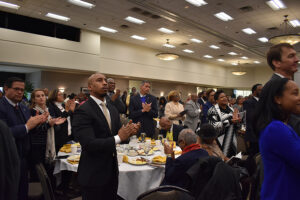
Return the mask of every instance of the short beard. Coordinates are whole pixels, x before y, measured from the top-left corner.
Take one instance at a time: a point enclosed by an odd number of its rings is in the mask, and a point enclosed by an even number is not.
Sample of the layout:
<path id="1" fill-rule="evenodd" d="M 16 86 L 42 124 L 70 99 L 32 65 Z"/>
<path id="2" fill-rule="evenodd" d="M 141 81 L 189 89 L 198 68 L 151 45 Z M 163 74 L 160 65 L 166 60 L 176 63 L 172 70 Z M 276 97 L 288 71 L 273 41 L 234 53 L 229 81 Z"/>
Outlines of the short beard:
<path id="1" fill-rule="evenodd" d="M 99 94 L 99 97 L 103 97 L 107 96 L 107 93 L 102 93 L 104 94 Z"/>

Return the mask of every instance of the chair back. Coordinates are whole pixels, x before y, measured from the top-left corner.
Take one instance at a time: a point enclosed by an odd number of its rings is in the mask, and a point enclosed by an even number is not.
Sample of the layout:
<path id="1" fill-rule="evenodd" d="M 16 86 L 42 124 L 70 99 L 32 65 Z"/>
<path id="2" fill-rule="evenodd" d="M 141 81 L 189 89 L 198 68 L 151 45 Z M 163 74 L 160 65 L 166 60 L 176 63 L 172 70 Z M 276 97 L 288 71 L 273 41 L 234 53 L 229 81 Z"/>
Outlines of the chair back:
<path id="1" fill-rule="evenodd" d="M 142 194 L 137 197 L 137 200 L 195 200 L 195 199 L 191 194 L 190 192 L 182 188 L 176 186 L 166 185 L 165 186 L 161 186 L 157 188 L 150 190 Z"/>
<path id="2" fill-rule="evenodd" d="M 36 165 L 36 168 L 39 179 L 41 183 L 44 197 L 45 200 L 55 200 L 55 198 L 51 184 L 50 180 L 44 167 L 43 164 L 40 163 Z"/>

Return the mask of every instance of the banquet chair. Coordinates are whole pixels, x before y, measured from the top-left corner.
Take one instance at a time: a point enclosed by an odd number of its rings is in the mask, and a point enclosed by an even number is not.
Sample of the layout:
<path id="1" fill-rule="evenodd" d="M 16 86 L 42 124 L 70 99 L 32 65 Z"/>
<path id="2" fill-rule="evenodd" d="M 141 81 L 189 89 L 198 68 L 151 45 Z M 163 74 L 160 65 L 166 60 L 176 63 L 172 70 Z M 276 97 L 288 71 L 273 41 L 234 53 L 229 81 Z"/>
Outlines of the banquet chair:
<path id="1" fill-rule="evenodd" d="M 188 190 L 176 186 L 168 185 L 164 185 L 166 186 L 161 186 L 150 190 L 144 193 L 143 193 L 137 197 L 137 200 L 195 200 L 195 199 Z"/>
<path id="2" fill-rule="evenodd" d="M 43 165 L 43 164 L 40 163 L 35 166 L 35 167 L 42 186 L 42 190 L 44 195 L 44 199 L 47 200 L 55 200 L 55 198 L 51 184 L 51 182 Z"/>

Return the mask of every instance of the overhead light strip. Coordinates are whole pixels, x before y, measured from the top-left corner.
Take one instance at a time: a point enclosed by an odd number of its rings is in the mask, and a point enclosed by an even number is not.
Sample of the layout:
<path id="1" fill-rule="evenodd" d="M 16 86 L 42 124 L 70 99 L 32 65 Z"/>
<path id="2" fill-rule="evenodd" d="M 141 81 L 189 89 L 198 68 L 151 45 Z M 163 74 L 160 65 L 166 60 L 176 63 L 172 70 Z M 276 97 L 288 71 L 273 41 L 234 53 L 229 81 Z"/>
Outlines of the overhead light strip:
<path id="1" fill-rule="evenodd" d="M 269 0 L 271 1 L 267 1 L 266 4 L 274 10 L 277 11 L 275 10 L 285 9 L 286 7 L 284 3 L 280 0 Z"/>
<path id="2" fill-rule="evenodd" d="M 198 39 L 194 38 L 191 38 L 193 39 L 189 39 L 193 42 L 198 43 L 202 43 L 202 41 Z"/>
<path id="3" fill-rule="evenodd" d="M 99 27 L 100 30 L 112 33 L 114 33 L 119 32 L 117 30 L 103 26 Z"/>
<path id="4" fill-rule="evenodd" d="M 82 7 L 92 9 L 94 6 L 95 8 L 95 5 L 91 3 L 86 2 L 81 0 L 68 0 L 69 3 Z"/>
<path id="5" fill-rule="evenodd" d="M 161 28 L 159 28 L 158 31 L 168 34 L 173 34 L 174 32 L 174 31 L 163 27 Z"/>
<path id="6" fill-rule="evenodd" d="M 187 49 L 182 50 L 187 53 L 194 53 L 194 51 Z"/>
<path id="7" fill-rule="evenodd" d="M 146 22 L 144 21 L 134 17 L 129 16 L 125 18 L 125 20 L 131 22 L 132 23 L 139 24 L 143 24 Z"/>
<path id="8" fill-rule="evenodd" d="M 5 2 L 1 1 L 0 2 L 0 6 L 13 9 L 17 9 L 16 10 L 20 8 L 20 6 L 15 4 Z"/>
<path id="9" fill-rule="evenodd" d="M 227 14 L 223 12 L 219 12 L 221 13 L 216 13 L 214 16 L 218 18 L 223 21 L 226 21 L 233 20 L 233 18 Z"/>
<path id="10" fill-rule="evenodd" d="M 140 36 L 136 35 L 132 35 L 131 38 L 139 40 L 146 40 L 147 38 Z"/>
<path id="11" fill-rule="evenodd" d="M 185 1 L 195 6 L 199 7 L 203 5 L 206 5 L 208 3 L 203 0 L 187 0 Z"/>
<path id="12" fill-rule="evenodd" d="M 47 17 L 59 20 L 65 21 L 69 21 L 70 19 L 71 18 L 59 15 L 52 13 L 47 13 L 46 16 Z"/>

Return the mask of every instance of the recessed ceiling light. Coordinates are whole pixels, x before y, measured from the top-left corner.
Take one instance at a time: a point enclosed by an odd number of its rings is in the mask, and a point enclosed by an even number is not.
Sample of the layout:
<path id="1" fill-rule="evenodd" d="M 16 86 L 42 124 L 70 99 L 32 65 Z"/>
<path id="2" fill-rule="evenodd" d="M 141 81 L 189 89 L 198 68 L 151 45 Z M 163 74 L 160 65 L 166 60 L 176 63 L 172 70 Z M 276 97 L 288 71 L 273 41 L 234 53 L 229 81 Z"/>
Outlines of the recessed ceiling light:
<path id="1" fill-rule="evenodd" d="M 244 59 L 248 59 L 248 57 L 244 56 L 240 58 Z"/>
<path id="2" fill-rule="evenodd" d="M 139 40 L 146 40 L 147 38 L 140 36 L 136 35 L 132 35 L 131 38 Z"/>
<path id="3" fill-rule="evenodd" d="M 219 49 L 221 48 L 215 45 L 211 45 L 208 47 L 215 49 Z"/>
<path id="4" fill-rule="evenodd" d="M 293 27 L 297 27 L 300 26 L 300 21 L 297 19 L 289 21 L 290 23 Z"/>
<path id="5" fill-rule="evenodd" d="M 247 34 L 255 34 L 256 33 L 253 29 L 249 28 L 244 28 L 246 29 L 242 29 L 243 32 Z"/>
<path id="6" fill-rule="evenodd" d="M 254 61 L 255 65 L 256 64 L 262 63 L 259 61 Z"/>
<path id="7" fill-rule="evenodd" d="M 223 12 L 222 12 L 215 14 L 216 15 L 213 15 L 221 20 L 226 21 L 233 20 L 233 18 L 227 14 Z"/>
<path id="8" fill-rule="evenodd" d="M 140 24 L 144 24 L 146 22 L 144 21 L 130 16 L 129 16 L 124 19 L 132 23 Z"/>
<path id="9" fill-rule="evenodd" d="M 231 64 L 236 66 L 237 65 L 239 64 L 237 63 L 231 63 Z"/>
<path id="10" fill-rule="evenodd" d="M 236 55 L 238 54 L 234 52 L 230 52 L 227 54 L 232 55 Z"/>
<path id="11" fill-rule="evenodd" d="M 95 5 L 91 3 L 86 2 L 81 0 L 68 0 L 69 3 L 79 6 L 91 9 L 91 8 L 95 7 Z"/>
<path id="12" fill-rule="evenodd" d="M 170 44 L 169 44 L 165 43 L 167 44 L 163 44 L 164 47 L 171 48 L 175 48 L 175 46 Z"/>
<path id="13" fill-rule="evenodd" d="M 18 9 L 21 7 L 15 4 L 5 2 L 1 1 L 0 2 L 0 6 L 9 8 L 14 9 Z"/>
<path id="14" fill-rule="evenodd" d="M 191 38 L 193 39 L 189 39 L 193 42 L 198 43 L 202 43 L 202 41 L 198 39 L 194 38 Z"/>
<path id="15" fill-rule="evenodd" d="M 280 0 L 269 0 L 271 1 L 267 1 L 266 4 L 270 6 L 273 10 L 277 10 L 284 9 L 286 8 L 285 4 Z"/>
<path id="16" fill-rule="evenodd" d="M 262 43 L 268 42 L 268 38 L 264 37 L 258 38 L 258 40 L 262 42 L 264 42 Z"/>
<path id="17" fill-rule="evenodd" d="M 107 32 L 114 33 L 119 32 L 117 30 L 106 27 L 102 26 L 100 27 L 99 28 L 99 29 Z"/>
<path id="18" fill-rule="evenodd" d="M 202 57 L 209 58 L 213 58 L 213 56 L 209 55 L 205 55 Z"/>
<path id="19" fill-rule="evenodd" d="M 218 61 L 222 62 L 226 61 L 223 59 L 217 59 Z"/>
<path id="20" fill-rule="evenodd" d="M 47 17 L 53 18 L 59 20 L 65 21 L 69 21 L 70 19 L 70 18 L 63 16 L 51 13 L 47 13 L 46 16 Z"/>
<path id="21" fill-rule="evenodd" d="M 175 32 L 174 31 L 166 28 L 161 27 L 163 28 L 159 28 L 158 30 L 167 34 L 171 34 Z"/>
<path id="22" fill-rule="evenodd" d="M 208 3 L 203 0 L 187 0 L 185 1 L 195 6 L 199 7 L 203 5 L 206 5 Z"/>
<path id="23" fill-rule="evenodd" d="M 194 53 L 194 51 L 187 49 L 182 50 L 187 53 Z"/>

